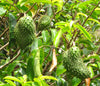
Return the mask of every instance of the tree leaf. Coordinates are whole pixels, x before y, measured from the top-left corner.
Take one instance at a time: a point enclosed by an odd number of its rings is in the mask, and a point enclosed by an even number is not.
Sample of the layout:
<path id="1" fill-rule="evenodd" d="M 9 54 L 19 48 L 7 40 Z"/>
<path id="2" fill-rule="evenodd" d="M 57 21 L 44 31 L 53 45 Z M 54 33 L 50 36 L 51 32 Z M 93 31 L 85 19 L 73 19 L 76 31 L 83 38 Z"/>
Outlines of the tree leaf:
<path id="1" fill-rule="evenodd" d="M 77 16 L 82 15 L 82 16 L 87 17 L 87 15 L 83 13 L 79 13 L 81 12 L 77 13 Z"/>
<path id="2" fill-rule="evenodd" d="M 72 80 L 72 86 L 78 86 L 81 81 L 79 78 L 74 77 Z"/>
<path id="3" fill-rule="evenodd" d="M 63 0 L 52 0 L 52 4 L 53 4 L 57 6 L 57 12 L 58 12 L 62 9 L 63 5 Z"/>
<path id="4" fill-rule="evenodd" d="M 53 43 L 55 47 L 59 47 L 58 46 L 60 42 L 60 39 L 62 35 L 62 29 L 60 29 L 57 33 L 54 39 L 54 42 Z"/>
<path id="5" fill-rule="evenodd" d="M 10 36 L 9 43 L 9 47 L 11 47 L 15 45 L 15 40 L 16 42 L 14 35 L 14 28 L 16 24 L 17 21 L 16 20 L 14 15 L 10 13 L 9 14 L 9 38 Z"/>
<path id="6" fill-rule="evenodd" d="M 12 71 L 13 71 L 15 67 L 18 63 L 16 62 L 12 62 L 14 63 L 9 64 L 6 70 L 8 72 L 6 73 L 10 75 Z"/>
<path id="7" fill-rule="evenodd" d="M 51 29 L 52 41 L 54 41 L 54 37 L 56 36 L 57 32 L 57 30 L 55 29 Z"/>
<path id="8" fill-rule="evenodd" d="M 5 14 L 6 11 L 7 10 L 2 7 L 0 7 L 0 15 L 1 17 L 4 13 Z"/>
<path id="9" fill-rule="evenodd" d="M 43 30 L 45 31 L 42 31 L 43 42 L 46 44 L 50 43 L 50 35 L 48 31 L 47 30 Z"/>
<path id="10" fill-rule="evenodd" d="M 18 78 L 11 76 L 7 76 L 3 78 L 7 80 L 8 79 L 9 80 L 13 80 L 19 82 L 21 85 L 22 83 Z"/>
<path id="11" fill-rule="evenodd" d="M 16 84 L 10 80 L 5 80 L 6 82 L 13 86 L 16 86 Z"/>
<path id="12" fill-rule="evenodd" d="M 94 10 L 98 11 L 99 10 L 100 12 L 100 8 L 97 8 Z"/>
<path id="13" fill-rule="evenodd" d="M 57 82 L 57 80 L 55 77 L 51 76 L 40 76 L 39 78 L 43 80 L 43 79 L 47 79 L 56 80 Z"/>
<path id="14" fill-rule="evenodd" d="M 56 72 L 56 73 L 58 77 L 59 75 L 64 73 L 66 70 L 62 64 L 61 64 L 59 65 L 58 66 Z"/>
<path id="15" fill-rule="evenodd" d="M 4 78 L 4 79 L 9 80 L 13 80 L 19 82 L 21 85 L 22 83 L 18 78 L 11 76 L 7 76 L 5 77 Z"/>
<path id="16" fill-rule="evenodd" d="M 74 26 L 78 28 L 84 35 L 87 39 L 91 41 L 91 39 L 90 35 L 86 30 L 85 28 L 78 24 L 76 26 L 74 23 Z"/>
<path id="17" fill-rule="evenodd" d="M 88 20 L 93 21 L 99 24 L 100 24 L 100 22 L 97 20 L 92 18 L 88 18 Z"/>
<path id="18" fill-rule="evenodd" d="M 33 66 L 34 62 L 33 64 L 34 59 L 32 55 L 28 60 L 27 65 L 26 72 L 29 79 L 29 80 L 33 80 L 34 76 L 34 70 Z"/>
<path id="19" fill-rule="evenodd" d="M 89 70 L 91 74 L 90 75 L 91 78 L 93 78 L 94 74 L 93 68 L 90 66 L 88 66 L 88 70 Z"/>

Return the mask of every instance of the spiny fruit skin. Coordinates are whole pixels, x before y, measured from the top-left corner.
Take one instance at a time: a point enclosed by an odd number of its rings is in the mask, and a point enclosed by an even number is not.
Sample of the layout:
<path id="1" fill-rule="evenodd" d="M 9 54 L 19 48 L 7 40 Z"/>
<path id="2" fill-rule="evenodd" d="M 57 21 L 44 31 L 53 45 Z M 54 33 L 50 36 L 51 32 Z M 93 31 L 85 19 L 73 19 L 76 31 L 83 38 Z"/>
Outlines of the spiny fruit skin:
<path id="1" fill-rule="evenodd" d="M 23 49 L 29 45 L 31 44 L 34 39 L 34 37 L 35 27 L 36 27 L 34 22 L 32 18 L 33 17 L 27 16 L 23 16 L 25 17 L 21 17 L 17 23 L 14 30 L 15 35 L 16 39 L 17 42 L 20 48 Z"/>
<path id="2" fill-rule="evenodd" d="M 81 79 L 82 80 L 86 79 L 84 78 L 89 78 L 90 76 L 90 72 L 83 62 L 83 61 L 80 55 L 80 51 L 78 47 L 74 46 L 69 49 L 70 50 L 65 51 L 63 57 L 64 57 L 63 60 L 63 64 L 65 67 L 67 71 L 70 75 L 73 75 Z"/>
<path id="3" fill-rule="evenodd" d="M 49 28 L 50 26 L 51 20 L 49 16 L 45 15 L 41 16 L 38 22 L 38 30 L 44 30 Z"/>

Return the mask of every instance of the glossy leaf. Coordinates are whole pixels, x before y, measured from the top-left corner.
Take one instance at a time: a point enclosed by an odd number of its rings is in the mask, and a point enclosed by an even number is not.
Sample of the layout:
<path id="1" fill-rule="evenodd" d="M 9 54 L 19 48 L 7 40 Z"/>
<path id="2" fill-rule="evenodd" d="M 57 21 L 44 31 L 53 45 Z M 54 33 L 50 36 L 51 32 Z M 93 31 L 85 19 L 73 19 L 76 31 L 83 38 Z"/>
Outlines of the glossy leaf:
<path id="1" fill-rule="evenodd" d="M 88 18 L 88 20 L 93 21 L 99 24 L 100 24 L 100 22 L 98 20 L 90 18 Z"/>
<path id="2" fill-rule="evenodd" d="M 100 59 L 99 55 L 95 54 L 91 55 L 90 55 L 86 58 L 89 59 L 95 59 L 99 61 L 100 61 Z"/>
<path id="3" fill-rule="evenodd" d="M 0 6 L 0 15 L 1 17 L 4 13 L 5 15 L 6 9 L 4 9 L 4 8 Z"/>
<path id="4" fill-rule="evenodd" d="M 62 35 L 62 30 L 60 29 L 57 33 L 54 39 L 54 42 L 53 43 L 55 47 L 59 47 L 58 46 L 60 42 L 60 39 Z"/>
<path id="5" fill-rule="evenodd" d="M 77 13 L 77 16 L 81 15 L 85 17 L 87 17 L 87 15 L 83 13 Z"/>
<path id="6" fill-rule="evenodd" d="M 48 16 L 52 16 L 53 15 L 52 8 L 51 4 L 48 4 L 47 10 L 47 14 Z"/>
<path id="7" fill-rule="evenodd" d="M 42 31 L 43 42 L 46 44 L 50 41 L 50 35 L 48 31 L 46 30 L 44 31 Z"/>
<path id="8" fill-rule="evenodd" d="M 28 60 L 27 65 L 26 72 L 29 79 L 29 80 L 33 80 L 34 76 L 34 70 L 33 66 L 34 62 L 33 64 L 34 58 L 31 56 Z"/>
<path id="9" fill-rule="evenodd" d="M 46 79 L 57 80 L 55 77 L 51 76 L 40 76 L 39 78 L 43 80 Z"/>
<path id="10" fill-rule="evenodd" d="M 64 73 L 66 70 L 62 64 L 58 65 L 56 72 L 56 73 L 58 76 Z"/>
<path id="11" fill-rule="evenodd" d="M 22 83 L 18 78 L 11 76 L 7 76 L 3 78 L 6 80 L 13 80 L 19 82 L 21 85 Z"/>
<path id="12" fill-rule="evenodd" d="M 85 28 L 78 24 L 73 26 L 77 27 L 81 32 L 82 32 L 87 39 L 91 41 L 91 39 L 90 35 L 86 30 Z"/>
<path id="13" fill-rule="evenodd" d="M 99 10 L 100 12 L 100 8 L 98 8 L 94 9 L 98 11 Z"/>
<path id="14" fill-rule="evenodd" d="M 57 12 L 61 10 L 63 6 L 63 0 L 52 0 L 52 3 L 57 6 Z"/>
<path id="15" fill-rule="evenodd" d="M 10 80 L 5 80 L 6 82 L 13 86 L 16 86 L 16 84 Z"/>
<path id="16" fill-rule="evenodd" d="M 58 77 L 57 76 L 58 81 L 57 82 L 57 86 L 67 86 L 68 85 L 66 80 L 64 78 Z"/>
<path id="17" fill-rule="evenodd" d="M 74 86 L 78 86 L 81 81 L 79 78 L 74 77 L 72 80 L 72 85 Z"/>
<path id="18" fill-rule="evenodd" d="M 93 78 L 94 74 L 93 68 L 90 66 L 88 66 L 88 70 L 89 70 L 91 74 L 90 75 L 91 78 Z"/>
<path id="19" fill-rule="evenodd" d="M 55 29 L 51 29 L 52 41 L 54 41 L 54 37 L 56 36 L 57 32 L 57 30 Z"/>
<path id="20" fill-rule="evenodd" d="M 10 64 L 9 65 L 6 70 L 8 72 L 6 73 L 10 75 L 14 69 L 15 67 L 18 63 L 16 62 L 14 62 Z"/>

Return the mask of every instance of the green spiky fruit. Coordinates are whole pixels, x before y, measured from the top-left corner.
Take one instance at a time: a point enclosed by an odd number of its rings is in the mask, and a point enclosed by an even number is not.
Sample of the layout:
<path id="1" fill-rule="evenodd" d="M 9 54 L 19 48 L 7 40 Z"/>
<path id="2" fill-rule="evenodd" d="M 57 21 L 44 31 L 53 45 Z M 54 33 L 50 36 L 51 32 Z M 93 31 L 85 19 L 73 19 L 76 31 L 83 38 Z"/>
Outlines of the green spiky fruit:
<path id="1" fill-rule="evenodd" d="M 39 31 L 47 29 L 50 27 L 51 20 L 49 16 L 45 15 L 41 16 L 38 22 L 38 31 L 41 30 Z"/>
<path id="2" fill-rule="evenodd" d="M 34 21 L 33 21 L 32 17 L 28 16 L 23 16 L 25 17 L 21 17 L 17 23 L 14 30 L 15 35 L 16 39 L 17 42 L 20 48 L 23 49 L 32 43 L 34 39 L 35 25 Z"/>
<path id="3" fill-rule="evenodd" d="M 83 80 L 86 78 L 89 78 L 90 77 L 90 73 L 88 69 L 85 64 L 84 64 L 82 59 L 80 55 L 80 51 L 78 47 L 74 46 L 69 49 L 70 50 L 65 51 L 63 57 L 64 57 L 63 60 L 63 65 L 64 65 L 66 69 L 69 74 L 77 77 Z"/>

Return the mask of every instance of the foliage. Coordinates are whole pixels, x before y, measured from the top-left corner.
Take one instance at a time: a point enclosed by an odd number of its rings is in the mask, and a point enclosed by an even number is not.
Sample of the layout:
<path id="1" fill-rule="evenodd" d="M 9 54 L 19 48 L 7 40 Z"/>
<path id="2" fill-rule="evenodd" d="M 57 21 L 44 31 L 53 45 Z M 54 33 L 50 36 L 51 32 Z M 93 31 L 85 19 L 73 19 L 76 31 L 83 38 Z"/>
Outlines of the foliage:
<path id="1" fill-rule="evenodd" d="M 66 73 L 66 70 L 63 65 L 63 55 L 62 57 L 63 52 L 67 50 L 74 45 L 76 45 L 80 50 L 81 55 L 82 59 L 87 66 L 91 73 L 91 82 L 90 86 L 99 86 L 100 80 L 99 76 L 100 76 L 100 45 L 100 28 L 99 30 L 100 24 L 100 1 L 98 0 L 1 0 L 0 3 L 0 86 L 53 86 L 67 86 L 68 84 L 69 77 Z M 20 18 L 25 15 L 27 15 L 32 17 L 36 25 L 35 34 L 34 40 L 32 44 L 26 47 L 22 51 L 18 45 L 14 36 L 14 31 L 16 23 L 18 22 Z M 39 18 L 43 15 L 47 15 L 49 16 L 51 20 L 50 27 L 47 29 L 40 31 L 37 30 Z M 73 86 L 81 86 L 85 84 L 84 81 L 83 81 L 76 77 L 72 77 L 71 82 Z M 54 57 L 53 49 L 57 50 L 56 51 L 57 63 L 57 67 L 53 67 L 56 68 L 50 72 L 50 65 L 52 65 L 52 57 Z"/>

